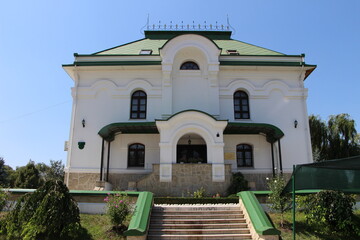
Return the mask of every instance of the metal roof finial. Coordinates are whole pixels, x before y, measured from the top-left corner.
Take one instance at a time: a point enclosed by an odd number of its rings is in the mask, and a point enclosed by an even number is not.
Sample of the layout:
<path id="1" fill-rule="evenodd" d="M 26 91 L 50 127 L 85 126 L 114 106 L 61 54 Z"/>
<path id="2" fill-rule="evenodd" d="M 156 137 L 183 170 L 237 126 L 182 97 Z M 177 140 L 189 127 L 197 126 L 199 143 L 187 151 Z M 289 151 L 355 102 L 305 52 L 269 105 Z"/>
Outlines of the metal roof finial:
<path id="1" fill-rule="evenodd" d="M 150 29 L 149 22 L 149 15 L 148 13 L 147 20 L 146 26 L 145 24 L 140 30 L 140 33 L 144 35 L 144 32 L 145 26 L 148 31 Z"/>
<path id="2" fill-rule="evenodd" d="M 232 36 L 233 35 L 237 34 L 236 33 L 236 29 L 232 27 L 229 20 L 229 16 L 227 14 L 227 29 L 229 32 L 230 28 L 233 30 Z"/>

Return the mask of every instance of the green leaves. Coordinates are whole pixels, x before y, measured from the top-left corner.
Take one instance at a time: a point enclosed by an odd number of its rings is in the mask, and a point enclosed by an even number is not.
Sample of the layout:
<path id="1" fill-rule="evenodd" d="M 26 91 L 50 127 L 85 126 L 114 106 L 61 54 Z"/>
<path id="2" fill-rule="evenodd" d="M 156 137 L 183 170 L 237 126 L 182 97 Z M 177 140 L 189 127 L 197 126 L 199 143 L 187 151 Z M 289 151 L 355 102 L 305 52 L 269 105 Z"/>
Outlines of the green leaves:
<path id="1" fill-rule="evenodd" d="M 305 197 L 299 197 L 298 203 L 300 208 L 304 211 L 306 218 L 307 222 L 312 225 L 316 225 L 319 229 L 323 229 L 325 233 L 326 232 L 342 232 L 348 234 L 356 233 L 360 234 L 360 230 L 358 226 L 354 223 L 353 207 L 355 203 L 355 198 L 351 195 L 347 195 L 341 192 L 337 191 L 328 190 L 324 190 L 316 194 L 309 195 Z"/>
<path id="2" fill-rule="evenodd" d="M 117 226 L 125 224 L 124 223 L 124 222 L 128 217 L 131 213 L 133 211 L 131 211 L 129 199 L 127 195 L 115 194 L 114 195 L 108 194 L 108 196 L 103 200 L 106 202 L 107 206 L 107 213 L 109 216 L 112 223 L 113 224 Z"/>
<path id="3" fill-rule="evenodd" d="M 310 115 L 309 118 L 309 122 L 311 138 L 314 160 L 315 162 L 320 161 L 332 159 L 343 158 L 359 155 L 360 153 L 360 144 L 359 142 L 360 138 L 356 130 L 355 125 L 355 121 L 351 119 L 350 115 L 342 113 L 344 114 L 331 115 L 327 123 L 318 116 Z"/>
<path id="4" fill-rule="evenodd" d="M 235 194 L 241 191 L 245 191 L 249 189 L 248 184 L 248 182 L 244 177 L 242 173 L 238 172 L 239 173 L 233 173 L 232 178 L 232 180 L 230 186 L 229 186 L 227 191 L 228 193 L 228 195 Z"/>
<path id="5" fill-rule="evenodd" d="M 5 230 L 7 234 L 7 239 L 49 240 L 52 239 L 78 239 L 82 230 L 80 222 L 79 210 L 75 201 L 71 196 L 67 187 L 60 181 L 48 181 L 41 187 L 32 194 L 27 194 L 20 198 L 12 211 L 7 215 Z"/>
<path id="6" fill-rule="evenodd" d="M 278 175 L 273 178 L 268 180 L 267 184 L 270 191 L 271 191 L 268 198 L 269 202 L 271 203 L 270 208 L 275 211 L 280 213 L 281 215 L 281 225 L 283 228 L 283 221 L 284 217 L 283 215 L 289 208 L 290 210 L 290 194 L 288 193 L 281 195 L 283 194 L 281 194 L 286 185 L 286 181 L 282 175 Z"/>

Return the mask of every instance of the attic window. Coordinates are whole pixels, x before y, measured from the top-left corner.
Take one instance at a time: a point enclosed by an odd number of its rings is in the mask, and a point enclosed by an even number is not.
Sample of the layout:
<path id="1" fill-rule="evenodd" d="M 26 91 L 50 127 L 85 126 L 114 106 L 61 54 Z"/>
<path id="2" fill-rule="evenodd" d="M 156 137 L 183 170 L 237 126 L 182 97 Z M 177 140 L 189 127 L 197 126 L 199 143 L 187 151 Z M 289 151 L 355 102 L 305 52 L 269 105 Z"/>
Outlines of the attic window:
<path id="1" fill-rule="evenodd" d="M 152 54 L 152 50 L 150 49 L 151 50 L 147 49 L 143 49 L 140 51 L 140 55 L 151 55 Z"/>
<path id="2" fill-rule="evenodd" d="M 199 70 L 199 66 L 194 62 L 190 61 L 186 61 L 188 62 L 185 62 L 181 65 L 180 70 Z"/>
<path id="3" fill-rule="evenodd" d="M 236 50 L 227 50 L 227 53 L 230 55 L 239 55 L 239 52 Z"/>

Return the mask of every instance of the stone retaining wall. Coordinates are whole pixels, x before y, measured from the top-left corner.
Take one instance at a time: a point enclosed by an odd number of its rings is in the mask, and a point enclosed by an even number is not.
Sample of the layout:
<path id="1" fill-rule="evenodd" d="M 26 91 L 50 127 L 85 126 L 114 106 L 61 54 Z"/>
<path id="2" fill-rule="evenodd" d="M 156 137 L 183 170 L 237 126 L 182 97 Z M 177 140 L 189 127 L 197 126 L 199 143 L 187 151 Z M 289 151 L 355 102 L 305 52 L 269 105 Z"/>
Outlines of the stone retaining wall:
<path id="1" fill-rule="evenodd" d="M 159 164 L 153 164 L 153 172 L 148 174 L 131 174 L 109 173 L 109 181 L 112 185 L 114 190 L 131 190 L 148 191 L 152 192 L 157 196 L 183 196 L 185 197 L 202 187 L 206 190 L 207 195 L 211 196 L 218 193 L 222 196 L 226 196 L 226 191 L 231 182 L 232 171 L 230 164 L 225 164 L 225 182 L 212 182 L 212 164 L 172 164 L 172 182 L 159 182 Z M 68 188 L 74 190 L 94 190 L 96 183 L 99 179 L 99 173 L 70 173 Z M 272 173 L 254 173 L 250 174 L 246 173 L 244 176 L 249 183 L 250 190 L 268 190 L 267 187 L 266 178 L 272 178 Z M 290 178 L 291 174 L 285 173 L 284 175 L 286 179 Z M 65 175 L 65 180 L 66 182 L 68 172 Z"/>
<path id="2" fill-rule="evenodd" d="M 109 173 L 109 181 L 112 185 L 113 186 L 113 190 L 119 190 L 123 191 L 128 190 L 134 190 L 136 189 L 131 189 L 131 187 L 135 188 L 135 186 L 130 186 L 131 184 L 131 182 L 135 182 L 134 183 L 145 177 L 149 175 L 151 173 L 145 174 L 136 174 L 132 173 L 132 174 Z"/>
<path id="3" fill-rule="evenodd" d="M 67 185 L 68 188 L 72 190 L 94 190 L 96 182 L 97 181 L 99 180 L 100 173 L 70 173 L 69 177 L 69 181 Z M 68 173 L 65 173 L 65 184 L 66 182 Z"/>
<path id="4" fill-rule="evenodd" d="M 256 191 L 263 190 L 268 190 L 267 183 L 267 178 L 271 179 L 272 177 L 272 173 L 254 173 L 250 174 L 244 173 L 244 178 L 248 181 L 250 189 L 251 190 L 258 190 Z M 284 173 L 283 176 L 284 176 L 286 181 L 290 179 L 291 175 L 291 173 Z"/>
<path id="5" fill-rule="evenodd" d="M 225 182 L 212 182 L 212 164 L 172 164 L 172 182 L 159 182 L 159 164 L 153 164 L 153 173 L 137 182 L 137 189 L 140 191 L 148 191 L 152 192 L 157 196 L 183 196 L 185 197 L 202 187 L 204 188 L 208 196 L 212 196 L 218 193 L 223 196 L 226 195 L 226 191 L 231 182 L 231 164 L 225 164 Z"/>

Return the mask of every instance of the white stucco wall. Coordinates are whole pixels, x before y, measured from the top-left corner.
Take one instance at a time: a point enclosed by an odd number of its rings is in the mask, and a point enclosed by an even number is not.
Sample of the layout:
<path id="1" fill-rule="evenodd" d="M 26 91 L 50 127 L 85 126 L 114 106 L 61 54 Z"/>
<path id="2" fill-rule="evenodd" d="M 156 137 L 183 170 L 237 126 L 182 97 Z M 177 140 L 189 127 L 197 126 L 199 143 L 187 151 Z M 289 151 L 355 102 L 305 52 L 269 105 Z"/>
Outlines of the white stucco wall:
<path id="1" fill-rule="evenodd" d="M 281 144 L 283 168 L 285 172 L 291 171 L 293 164 L 310 163 L 312 159 L 306 106 L 307 90 L 303 85 L 304 73 L 301 68 L 287 67 L 219 66 L 219 56 L 220 50 L 208 39 L 193 34 L 186 36 L 180 36 L 171 40 L 161 49 L 162 65 L 158 66 L 110 67 L 84 67 L 75 69 L 73 73 L 75 85 L 72 91 L 74 99 L 74 108 L 73 112 L 66 171 L 81 172 L 99 172 L 102 139 L 98 134 L 99 130 L 109 124 L 117 122 L 133 122 L 154 121 L 187 109 L 195 109 L 203 111 L 220 119 L 235 122 L 266 123 L 274 125 L 283 131 L 285 135 L 281 140 Z M 160 163 L 160 134 L 119 134 L 111 144 L 110 172 L 142 171 L 127 168 L 127 146 L 132 143 L 139 142 L 145 145 L 145 170 L 150 170 L 153 163 Z M 254 169 L 237 169 L 235 160 L 225 160 L 225 163 L 231 163 L 235 172 L 238 170 L 246 172 L 271 172 L 271 154 L 270 145 L 262 135 L 224 135 L 224 153 L 234 151 L 238 143 L 247 143 L 254 146 Z M 133 120 L 129 119 L 131 94 L 137 90 L 144 90 L 147 95 L 147 118 L 143 120 Z M 236 90 L 243 90 L 248 93 L 250 104 L 250 119 L 244 120 L 234 120 L 233 95 Z M 200 71 L 179 71 L 181 63 L 194 60 L 200 67 Z M 80 140 L 86 142 L 85 148 L 81 151 L 77 145 Z M 274 144 L 276 166 L 278 163 L 278 145 Z M 170 150 L 169 163 L 173 163 L 175 154 Z M 81 122 L 84 118 L 87 125 L 83 128 Z M 294 120 L 298 120 L 298 127 L 294 128 Z"/>
<path id="2" fill-rule="evenodd" d="M 267 142 L 265 137 L 261 135 L 224 135 L 224 143 L 225 141 L 224 152 L 229 156 L 231 156 L 231 158 L 225 160 L 225 164 L 232 164 L 233 171 L 240 171 L 245 173 L 250 172 L 254 172 L 255 170 L 259 173 L 268 173 L 272 172 L 272 168 L 271 149 L 270 143 Z M 248 168 L 238 168 L 236 158 L 236 146 L 239 144 L 250 144 L 253 148 L 253 155 L 254 167 Z"/>

